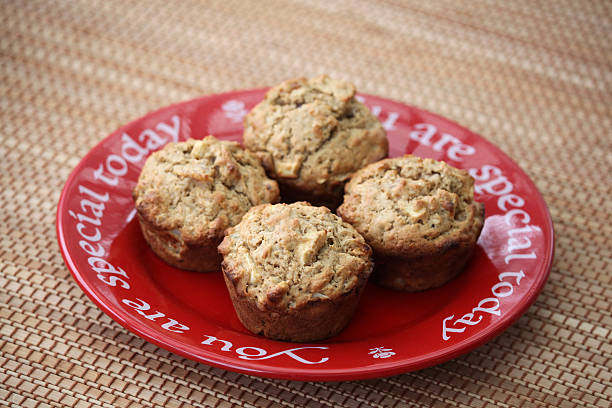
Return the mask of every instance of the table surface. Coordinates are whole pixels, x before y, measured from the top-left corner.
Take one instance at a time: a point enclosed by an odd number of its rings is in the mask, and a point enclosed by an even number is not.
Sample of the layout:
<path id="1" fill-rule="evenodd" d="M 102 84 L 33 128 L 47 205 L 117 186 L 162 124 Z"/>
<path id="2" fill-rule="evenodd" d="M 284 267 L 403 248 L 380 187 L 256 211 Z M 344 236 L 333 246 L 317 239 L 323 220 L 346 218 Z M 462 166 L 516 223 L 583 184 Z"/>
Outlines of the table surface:
<path id="1" fill-rule="evenodd" d="M 508 407 L 609 407 L 612 403 L 612 225 L 612 2 L 600 1 L 353 1 L 180 1 L 0 1 L 0 126 L 0 405 L 27 407 L 121 407 L 126 406 L 213 407 L 409 407 L 413 406 Z M 513 326 L 489 343 L 445 364 L 393 377 L 363 381 L 328 383 L 263 379 L 226 371 L 187 360 L 139 339 L 101 312 L 75 284 L 61 258 L 55 234 L 55 211 L 61 189 L 74 165 L 99 141 L 121 125 L 159 107 L 211 93 L 268 86 L 288 78 L 322 74 L 351 80 L 361 92 L 392 98 L 445 116 L 488 138 L 513 158 L 532 178 L 548 204 L 556 232 L 556 253 L 550 277 L 538 299 Z"/>

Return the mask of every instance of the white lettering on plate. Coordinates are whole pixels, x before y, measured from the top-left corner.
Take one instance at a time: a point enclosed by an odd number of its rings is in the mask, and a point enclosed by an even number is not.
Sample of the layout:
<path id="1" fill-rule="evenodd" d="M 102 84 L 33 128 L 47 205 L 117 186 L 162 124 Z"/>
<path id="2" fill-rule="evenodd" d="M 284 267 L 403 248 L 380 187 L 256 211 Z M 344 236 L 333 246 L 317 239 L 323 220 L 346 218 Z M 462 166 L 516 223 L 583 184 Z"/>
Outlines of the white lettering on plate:
<path id="1" fill-rule="evenodd" d="M 151 306 L 146 302 L 138 298 L 134 299 L 136 300 L 123 299 L 122 302 L 135 310 L 135 311 L 146 319 L 151 321 L 155 321 L 159 323 L 164 322 L 160 327 L 165 330 L 177 333 L 183 333 L 189 330 L 189 327 L 180 323 L 174 319 L 167 317 L 164 313 L 157 311 L 152 312 Z"/>
<path id="2" fill-rule="evenodd" d="M 245 102 L 238 100 L 229 100 L 222 105 L 222 109 L 224 112 L 225 117 L 236 123 L 241 122 L 246 114 L 248 113 L 245 107 Z"/>
<path id="3" fill-rule="evenodd" d="M 326 346 L 313 346 L 297 347 L 283 350 L 269 355 L 267 350 L 257 347 L 247 346 L 237 348 L 233 351 L 238 355 L 238 358 L 246 360 L 264 360 L 284 356 L 291 358 L 300 363 L 310 365 L 324 363 L 329 360 L 329 357 L 321 357 L 318 361 L 314 361 L 307 359 L 298 353 L 299 351 L 317 349 L 325 350 L 330 348 Z M 213 345 L 213 343 L 218 342 L 221 346 L 220 350 L 226 352 L 231 352 L 234 344 L 229 341 L 217 338 L 216 336 L 205 335 L 206 339 L 200 343 L 204 345 Z"/>
<path id="4" fill-rule="evenodd" d="M 424 146 L 430 146 L 435 151 L 440 152 L 444 151 L 447 158 L 454 161 L 463 161 L 463 156 L 473 155 L 476 151 L 473 146 L 463 143 L 456 136 L 443 132 L 439 132 L 435 125 L 426 123 L 421 123 L 413 125 L 413 129 L 409 134 L 409 138 Z"/>
<path id="5" fill-rule="evenodd" d="M 376 347 L 371 349 L 370 349 L 368 354 L 372 355 L 373 358 L 377 358 L 384 359 L 394 356 L 396 353 L 391 350 L 393 349 L 389 348 L 381 347 Z"/>
<path id="6" fill-rule="evenodd" d="M 521 208 L 527 203 L 525 199 L 513 193 L 514 186 L 498 167 L 491 165 L 484 165 L 479 169 L 470 169 L 469 173 L 476 181 L 474 189 L 476 194 L 497 197 L 497 208 L 502 211 L 504 221 L 511 229 L 507 231 L 508 236 L 506 241 L 504 261 L 506 265 L 513 265 L 515 260 L 533 260 L 537 259 L 536 251 L 531 250 L 532 242 L 527 235 L 541 228 L 530 224 L 532 216 Z M 521 268 L 519 271 L 505 271 L 498 274 L 498 282 L 492 285 L 490 292 L 492 296 L 483 299 L 469 312 L 456 319 L 454 314 L 442 319 L 442 337 L 444 341 L 450 340 L 453 333 L 463 333 L 468 327 L 479 324 L 485 315 L 496 316 L 501 316 L 502 312 L 500 299 L 512 296 L 525 274 Z M 419 137 L 426 141 L 429 136 L 425 133 L 421 133 Z"/>

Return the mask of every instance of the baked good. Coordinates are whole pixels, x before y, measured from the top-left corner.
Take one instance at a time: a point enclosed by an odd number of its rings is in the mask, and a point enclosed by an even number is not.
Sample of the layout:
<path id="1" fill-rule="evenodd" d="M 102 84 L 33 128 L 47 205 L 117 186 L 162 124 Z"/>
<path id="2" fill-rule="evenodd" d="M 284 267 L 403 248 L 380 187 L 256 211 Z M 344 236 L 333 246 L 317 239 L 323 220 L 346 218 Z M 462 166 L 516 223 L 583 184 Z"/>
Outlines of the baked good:
<path id="1" fill-rule="evenodd" d="M 379 120 L 360 102 L 355 97 L 355 87 L 347 82 L 331 79 L 327 75 L 310 79 L 300 78 L 286 81 L 268 91 L 264 100 L 252 109 L 245 118 L 244 145 L 259 156 L 270 177 L 274 178 L 279 182 L 284 200 L 304 200 L 319 205 L 327 205 L 335 208 L 342 200 L 343 186 L 353 172 L 367 164 L 386 157 L 388 150 L 388 144 L 385 132 Z"/>
<path id="2" fill-rule="evenodd" d="M 463 269 L 473 252 L 484 221 L 484 204 L 474 201 L 473 178 L 464 170 L 457 169 L 443 162 L 407 155 L 377 162 L 357 171 L 346 185 L 344 201 L 337 211 L 340 216 L 355 227 L 364 237 L 374 250 L 376 269 L 373 275 L 374 281 L 387 288 L 409 291 L 417 291 L 440 286 L 449 281 Z"/>
<path id="3" fill-rule="evenodd" d="M 229 293 L 240 321 L 252 332 L 274 339 L 301 342 L 316 341 L 335 335 L 345 327 L 353 315 L 364 287 L 373 267 L 370 248 L 353 227 L 344 222 L 325 207 L 314 207 L 303 201 L 291 204 L 261 205 L 251 209 L 238 225 L 228 230 L 218 250 L 223 256 L 222 268 Z"/>
<path id="4" fill-rule="evenodd" d="M 244 214 L 254 205 L 279 201 L 279 191 L 277 183 L 267 177 L 263 168 L 257 158 L 235 142 L 219 141 L 211 135 L 202 139 L 168 144 L 161 150 L 152 154 L 146 161 L 133 192 L 133 196 L 141 228 L 145 238 L 155 253 L 168 263 L 179 268 L 198 271 L 219 270 L 221 259 L 216 249 L 223 237 L 225 229 L 238 223 Z"/>

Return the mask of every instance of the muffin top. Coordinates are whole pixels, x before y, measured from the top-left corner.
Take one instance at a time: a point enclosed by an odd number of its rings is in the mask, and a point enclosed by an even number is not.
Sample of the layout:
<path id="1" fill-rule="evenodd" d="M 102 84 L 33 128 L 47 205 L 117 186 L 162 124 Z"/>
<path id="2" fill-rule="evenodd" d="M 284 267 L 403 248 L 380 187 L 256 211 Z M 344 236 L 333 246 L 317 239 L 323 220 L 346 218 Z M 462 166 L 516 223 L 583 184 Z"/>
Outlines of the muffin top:
<path id="1" fill-rule="evenodd" d="M 371 249 L 354 228 L 324 207 L 314 207 L 304 201 L 291 204 L 261 205 L 251 209 L 237 226 L 227 230 L 225 238 L 219 247 L 219 252 L 224 256 L 223 269 L 228 279 L 237 288 L 237 293 L 254 298 L 260 310 L 271 309 L 284 310 L 298 309 L 309 302 L 318 301 L 331 301 L 354 290 L 362 287 L 372 270 Z"/>
<path id="2" fill-rule="evenodd" d="M 286 81 L 268 91 L 263 101 L 253 108 L 246 117 L 244 139 L 245 146 L 259 156 L 269 175 L 288 185 L 315 195 L 325 195 L 336 189 L 341 196 L 341 187 L 354 171 L 387 155 L 388 147 L 386 135 L 381 124 L 365 105 L 355 99 L 355 88 L 352 84 L 324 76 L 310 79 L 300 78 Z"/>
<path id="3" fill-rule="evenodd" d="M 483 225 L 484 215 L 484 205 L 474 201 L 473 178 L 464 170 L 457 169 L 443 162 L 408 155 L 382 160 L 365 167 L 354 174 L 345 187 L 344 203 L 338 209 L 338 214 L 346 221 L 352 224 L 365 238 L 377 254 L 406 257 L 431 254 L 460 242 L 475 242 Z"/>
<path id="4" fill-rule="evenodd" d="M 201 140 L 190 140 L 166 145 L 163 149 L 152 154 L 145 163 L 133 192 L 136 208 L 143 219 L 160 229 L 174 231 L 181 234 L 181 238 L 188 243 L 201 244 L 209 242 L 219 242 L 226 228 L 237 224 L 248 209 L 255 205 L 279 201 L 278 184 L 273 180 L 268 179 L 258 159 L 235 142 L 221 141 L 212 136 L 208 136 Z"/>

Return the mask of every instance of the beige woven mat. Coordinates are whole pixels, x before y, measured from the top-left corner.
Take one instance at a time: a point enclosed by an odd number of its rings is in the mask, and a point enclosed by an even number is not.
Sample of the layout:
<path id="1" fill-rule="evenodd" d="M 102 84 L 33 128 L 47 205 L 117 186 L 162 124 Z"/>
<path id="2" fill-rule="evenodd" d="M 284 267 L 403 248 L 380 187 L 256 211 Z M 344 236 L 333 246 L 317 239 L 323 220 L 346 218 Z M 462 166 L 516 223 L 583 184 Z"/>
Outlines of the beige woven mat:
<path id="1" fill-rule="evenodd" d="M 18 407 L 82 407 L 165 406 L 324 407 L 499 406 L 609 407 L 612 403 L 612 265 L 612 199 L 612 2 L 600 1 L 360 1 L 209 1 L 0 1 L 0 9 L 0 233 L 0 404 Z M 485 136 L 506 151 L 532 177 L 548 203 L 556 229 L 556 254 L 550 279 L 536 302 L 520 320 L 497 339 L 462 357 L 436 367 L 389 378 L 345 383 L 308 383 L 261 379 L 224 371 L 178 357 L 135 336 L 103 314 L 74 283 L 61 258 L 55 236 L 55 210 L 60 191 L 71 169 L 96 143 L 120 125 L 154 109 L 203 94 L 270 85 L 290 77 L 326 73 L 353 81 L 361 91 L 400 100 L 449 117 Z"/>

